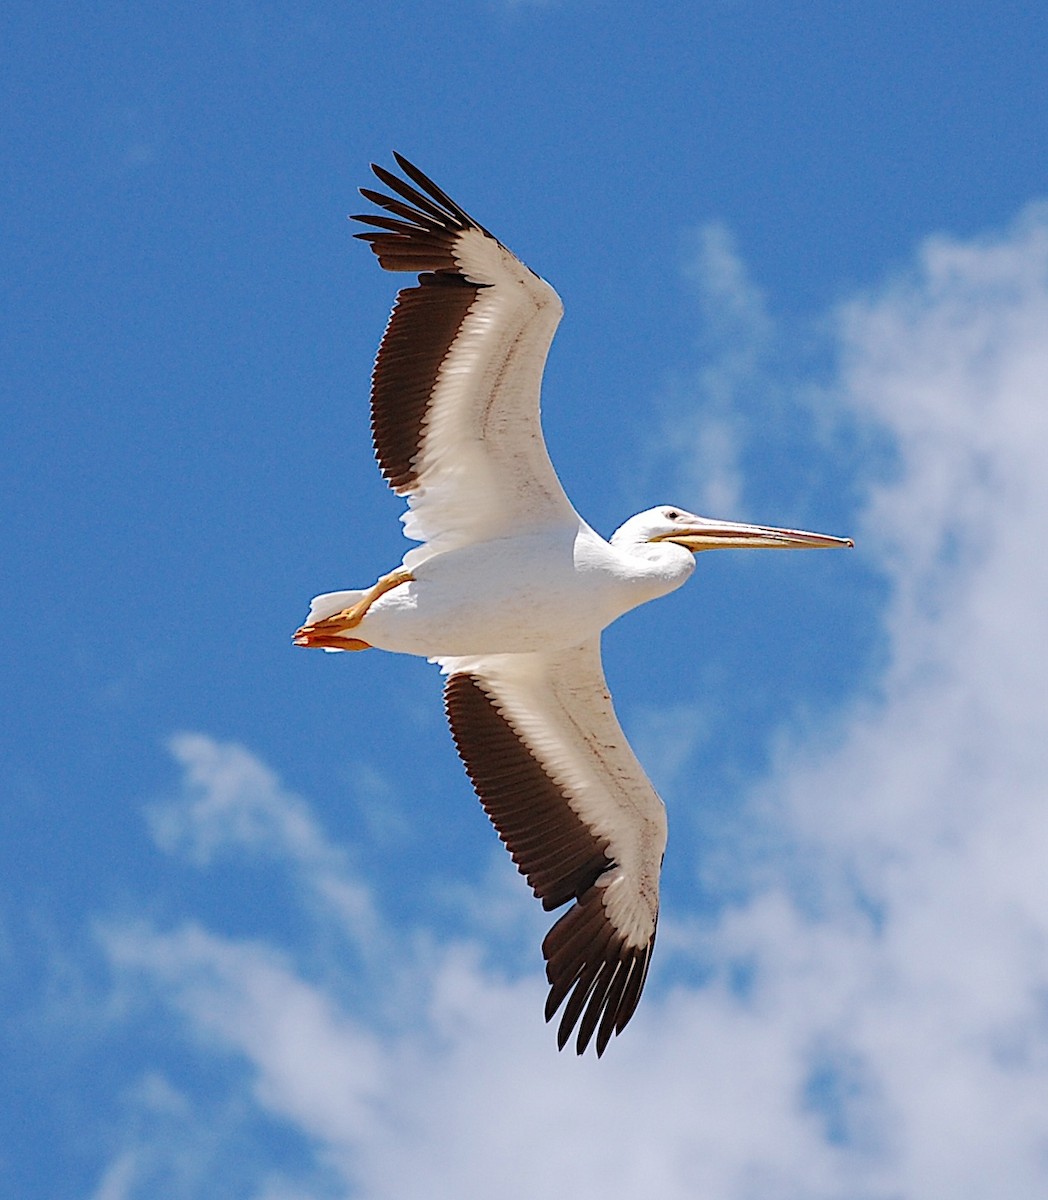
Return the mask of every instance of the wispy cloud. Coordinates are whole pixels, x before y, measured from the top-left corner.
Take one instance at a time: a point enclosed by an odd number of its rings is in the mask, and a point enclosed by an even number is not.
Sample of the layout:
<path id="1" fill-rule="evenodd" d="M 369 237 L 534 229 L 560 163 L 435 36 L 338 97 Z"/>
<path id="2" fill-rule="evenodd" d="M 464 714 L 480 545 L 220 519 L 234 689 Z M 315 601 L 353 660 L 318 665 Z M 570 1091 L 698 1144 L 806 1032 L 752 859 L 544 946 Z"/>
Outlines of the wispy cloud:
<path id="1" fill-rule="evenodd" d="M 128 1200 L 133 1194 L 137 1166 L 136 1157 L 133 1151 L 124 1150 L 107 1167 L 98 1186 L 92 1195 L 92 1200 Z"/>
<path id="2" fill-rule="evenodd" d="M 634 1023 L 600 1063 L 558 1056 L 540 1019 L 542 980 L 499 973 L 474 937 L 449 942 L 425 922 L 365 959 L 368 987 L 389 997 L 384 1013 L 361 1012 L 338 980 L 314 975 L 292 952 L 200 926 L 109 922 L 103 945 L 124 988 L 158 1009 L 206 1060 L 240 1065 L 228 1078 L 247 1108 L 308 1138 L 318 1175 L 274 1181 L 272 1164 L 259 1164 L 256 1192 L 267 1195 L 345 1195 L 439 1197 L 633 1194 L 822 1200 L 1042 1195 L 1048 1134 L 1048 884 L 1042 857 L 1048 838 L 1048 708 L 1043 681 L 1048 675 L 1048 569 L 1035 547 L 1048 515 L 1048 474 L 1042 465 L 1048 418 L 1048 208 L 1034 207 L 1002 234 L 968 242 L 929 240 L 909 272 L 837 313 L 841 368 L 834 391 L 842 407 L 886 430 L 897 448 L 894 474 L 857 481 L 865 496 L 860 546 L 890 585 L 888 658 L 879 694 L 840 719 L 834 749 L 783 745 L 746 810 L 760 837 L 762 862 L 744 862 L 716 917 L 688 913 L 680 896 L 668 898 L 665 956 L 693 963 L 696 981 L 659 989 L 658 971 Z M 204 867 L 232 848 L 288 864 L 311 896 L 326 888 L 367 896 L 367 884 L 325 835 L 312 810 L 250 752 L 199 737 L 176 740 L 184 787 L 151 817 L 159 843 Z M 115 1159 L 100 1200 L 132 1200 L 134 1169 Z M 724 280 L 745 297 L 724 247 L 714 239 Z M 333 909 L 316 906 L 313 920 L 332 920 Z"/>
<path id="3" fill-rule="evenodd" d="M 694 289 L 702 354 L 702 366 L 667 382 L 660 402 L 664 412 L 657 436 L 648 446 L 649 475 L 659 474 L 664 489 L 667 471 L 673 478 L 672 487 L 688 497 L 690 506 L 706 514 L 727 516 L 739 512 L 743 487 L 741 414 L 752 406 L 742 402 L 766 376 L 764 358 L 775 337 L 762 290 L 751 280 L 729 229 L 721 222 L 711 222 L 695 230 L 689 243 L 685 274 Z"/>
<path id="4" fill-rule="evenodd" d="M 219 743 L 203 735 L 184 733 L 171 738 L 169 749 L 184 771 L 179 791 L 175 797 L 153 805 L 146 811 L 156 843 L 170 853 L 182 853 L 198 866 L 208 865 L 220 851 L 232 849 L 264 854 L 308 865 L 328 865 L 338 856 L 320 832 L 307 803 L 286 791 L 275 774 L 253 755 L 238 745 Z"/>
<path id="5" fill-rule="evenodd" d="M 721 348 L 725 362 L 733 364 L 739 374 L 752 370 L 757 356 L 775 335 L 774 325 L 768 313 L 765 293 L 752 279 L 740 255 L 732 232 L 724 222 L 714 221 L 703 225 L 695 232 L 690 256 L 686 263 L 685 275 L 695 284 L 703 330 L 707 339 Z"/>
<path id="6" fill-rule="evenodd" d="M 207 866 L 222 853 L 269 857 L 297 872 L 301 885 L 343 919 L 344 927 L 363 948 L 374 943 L 379 925 L 368 887 L 348 873 L 344 852 L 330 843 L 307 802 L 285 789 L 275 774 L 245 748 L 234 744 L 223 744 L 201 734 L 182 733 L 171 739 L 169 749 L 184 771 L 178 794 L 148 806 L 146 815 L 156 843 L 170 853 L 182 855 L 197 866 Z"/>

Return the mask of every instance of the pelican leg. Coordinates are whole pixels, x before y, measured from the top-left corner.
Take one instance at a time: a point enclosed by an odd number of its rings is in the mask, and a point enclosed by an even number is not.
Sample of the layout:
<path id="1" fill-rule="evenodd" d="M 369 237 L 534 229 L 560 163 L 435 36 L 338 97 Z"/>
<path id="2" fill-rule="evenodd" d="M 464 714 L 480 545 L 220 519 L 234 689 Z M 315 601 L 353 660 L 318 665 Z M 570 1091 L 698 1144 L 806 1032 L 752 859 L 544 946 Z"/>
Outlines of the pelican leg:
<path id="1" fill-rule="evenodd" d="M 371 648 L 370 644 L 360 639 L 335 635 L 315 634 L 299 630 L 294 636 L 293 644 L 300 647 L 348 651 L 359 651 Z"/>
<path id="2" fill-rule="evenodd" d="M 400 567 L 383 576 L 352 606 L 319 621 L 303 625 L 293 634 L 293 644 L 304 647 L 346 650 L 361 650 L 370 648 L 369 643 L 346 635 L 348 631 L 359 625 L 370 608 L 381 596 L 403 584 L 414 580 L 413 574 L 405 568 Z"/>

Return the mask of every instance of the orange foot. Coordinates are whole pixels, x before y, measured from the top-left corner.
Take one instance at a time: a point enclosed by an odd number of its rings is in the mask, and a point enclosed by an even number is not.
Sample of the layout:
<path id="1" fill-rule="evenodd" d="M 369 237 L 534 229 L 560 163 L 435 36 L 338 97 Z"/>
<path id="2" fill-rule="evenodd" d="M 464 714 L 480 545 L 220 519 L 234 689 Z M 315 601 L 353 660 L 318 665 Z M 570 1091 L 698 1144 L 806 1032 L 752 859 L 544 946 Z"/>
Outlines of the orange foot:
<path id="1" fill-rule="evenodd" d="M 304 647 L 345 650 L 360 650 L 371 648 L 368 642 L 347 635 L 348 631 L 359 625 L 371 606 L 378 598 L 397 587 L 414 579 L 411 572 L 401 567 L 382 577 L 352 606 L 317 622 L 304 625 L 293 634 L 293 644 Z"/>
<path id="2" fill-rule="evenodd" d="M 335 650 L 356 651 L 371 648 L 370 644 L 362 640 L 350 637 L 312 631 L 309 627 L 304 626 L 297 631 L 293 638 L 293 645 L 309 648 L 319 648 Z"/>

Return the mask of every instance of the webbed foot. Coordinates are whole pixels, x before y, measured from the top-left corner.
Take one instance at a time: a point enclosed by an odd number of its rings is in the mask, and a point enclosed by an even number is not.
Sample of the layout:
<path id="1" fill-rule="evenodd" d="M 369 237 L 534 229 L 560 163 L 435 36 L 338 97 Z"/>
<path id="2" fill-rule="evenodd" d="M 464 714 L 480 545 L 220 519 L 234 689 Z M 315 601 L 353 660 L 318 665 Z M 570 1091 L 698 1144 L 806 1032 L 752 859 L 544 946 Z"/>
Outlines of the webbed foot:
<path id="1" fill-rule="evenodd" d="M 302 647 L 344 650 L 361 650 L 370 648 L 370 643 L 346 634 L 359 625 L 372 605 L 382 596 L 405 583 L 413 581 L 414 577 L 406 568 L 400 567 L 382 577 L 353 605 L 318 621 L 304 624 L 293 634 L 293 644 Z"/>

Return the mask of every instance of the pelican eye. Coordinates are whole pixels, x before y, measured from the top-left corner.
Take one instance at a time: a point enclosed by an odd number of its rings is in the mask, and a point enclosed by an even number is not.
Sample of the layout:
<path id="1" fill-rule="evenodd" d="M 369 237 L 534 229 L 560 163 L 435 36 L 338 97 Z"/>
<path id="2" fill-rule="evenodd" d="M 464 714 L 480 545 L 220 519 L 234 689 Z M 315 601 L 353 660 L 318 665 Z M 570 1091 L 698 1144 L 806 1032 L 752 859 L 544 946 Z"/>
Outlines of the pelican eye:
<path id="1" fill-rule="evenodd" d="M 676 521 L 681 518 L 681 513 L 674 509 L 669 509 L 664 512 L 664 515 L 667 520 Z"/>

